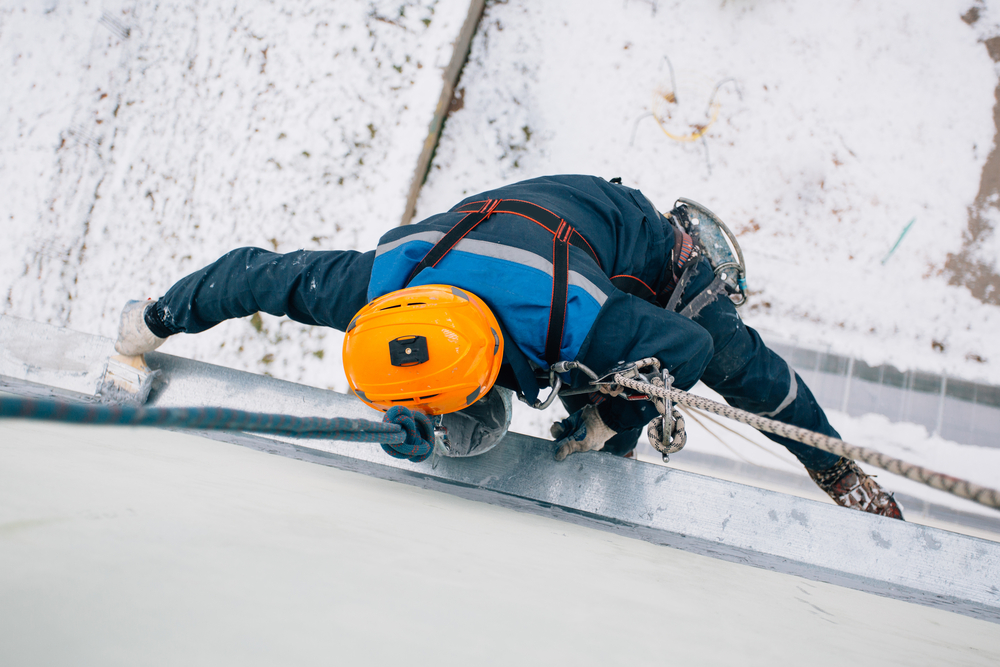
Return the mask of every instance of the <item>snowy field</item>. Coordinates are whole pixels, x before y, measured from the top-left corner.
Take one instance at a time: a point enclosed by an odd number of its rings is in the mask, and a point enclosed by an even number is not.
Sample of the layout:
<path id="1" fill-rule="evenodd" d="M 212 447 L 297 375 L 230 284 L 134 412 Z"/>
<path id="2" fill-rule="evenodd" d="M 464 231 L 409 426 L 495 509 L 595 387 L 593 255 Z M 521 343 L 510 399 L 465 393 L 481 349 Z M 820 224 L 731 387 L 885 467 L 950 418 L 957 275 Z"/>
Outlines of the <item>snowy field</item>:
<path id="1" fill-rule="evenodd" d="M 893 0 L 879 3 L 763 2 L 548 1 L 489 2 L 416 214 L 423 218 L 480 189 L 548 173 L 577 172 L 620 177 L 666 210 L 680 196 L 713 208 L 739 235 L 748 262 L 751 303 L 743 310 L 747 322 L 777 338 L 866 360 L 1000 385 L 1000 294 L 973 287 L 955 257 L 994 278 L 1000 266 L 1000 238 L 994 233 L 1000 184 L 983 180 L 996 147 L 994 117 L 1000 5 L 969 0 Z M 0 248 L 0 312 L 113 337 L 119 308 L 129 298 L 157 297 L 176 280 L 237 246 L 254 245 L 276 250 L 370 247 L 401 218 L 412 172 L 441 88 L 441 76 L 468 5 L 460 0 L 361 1 L 240 5 L 233 2 L 7 2 L 0 5 L 0 170 L 4 242 Z M 339 334 L 265 316 L 226 324 L 202 335 L 172 339 L 165 352 L 344 391 Z M 987 484 L 1000 485 L 999 451 L 945 443 L 919 428 L 833 413 L 830 418 L 848 439 Z M 689 447 L 790 469 L 784 449 L 763 453 L 745 443 L 694 436 Z M 516 429 L 541 435 L 560 410 L 541 415 L 519 410 Z"/>
<path id="2" fill-rule="evenodd" d="M 462 0 L 287 2 L 280 4 L 141 0 L 123 5 L 50 1 L 5 3 L 0 18 L 0 89 L 2 93 L 0 167 L 5 193 L 2 206 L 5 243 L 0 251 L 0 307 L 6 313 L 113 337 L 120 308 L 127 299 L 159 296 L 178 279 L 237 247 L 251 245 L 284 252 L 300 249 L 345 248 L 367 250 L 401 218 L 412 174 L 441 90 L 441 72 L 451 59 L 451 43 L 468 11 Z M 345 391 L 338 335 L 264 316 L 170 342 L 172 353 Z"/>
<path id="3" fill-rule="evenodd" d="M 463 108 L 451 117 L 418 210 L 418 218 L 495 183 L 566 171 L 621 177 L 667 211 L 679 196 L 707 205 L 738 233 L 746 255 L 753 298 L 744 315 L 753 326 L 775 332 L 805 346 L 833 349 L 876 365 L 886 362 L 1000 384 L 1000 309 L 975 300 L 967 289 L 950 285 L 943 269 L 949 253 L 958 253 L 995 131 L 992 110 L 998 75 L 981 38 L 995 28 L 988 11 L 972 27 L 960 19 L 971 2 L 891 2 L 873 3 L 773 2 L 657 3 L 565 0 L 542 3 L 512 2 L 492 6 L 478 36 L 460 88 Z M 881 263 L 909 221 L 917 220 L 889 262 Z M 980 248 L 985 258 L 1000 256 L 1000 236 Z M 684 141 L 713 119 L 702 140 Z"/>
<path id="4" fill-rule="evenodd" d="M 451 115 L 417 211 L 419 218 L 496 183 L 567 171 L 622 177 L 666 211 L 679 196 L 701 201 L 737 231 L 747 260 L 752 298 L 743 312 L 746 321 L 774 339 L 906 369 L 919 369 L 1000 384 L 1000 310 L 995 299 L 978 299 L 945 268 L 950 256 L 967 251 L 965 238 L 986 162 L 994 148 L 993 104 L 998 72 L 983 41 L 1000 33 L 996 9 L 970 2 L 893 2 L 844 5 L 815 2 L 576 2 L 510 2 L 490 7 L 458 89 L 462 108 Z M 995 486 L 1000 485 L 1000 451 L 949 443 L 914 425 L 894 425 L 877 415 L 855 418 L 833 411 L 830 419 L 848 441 Z M 740 429 L 757 447 L 716 427 L 717 439 L 689 420 L 692 449 L 801 473 L 795 458 L 751 429 Z M 883 472 L 886 487 L 976 512 L 972 505 Z M 1000 236 L 983 234 L 970 250 L 979 262 L 1000 270 Z M 515 429 L 545 436 L 551 417 L 519 408 Z M 996 219 L 995 198 L 982 209 L 985 218 Z M 895 251 L 884 261 L 910 220 L 916 220 Z"/>

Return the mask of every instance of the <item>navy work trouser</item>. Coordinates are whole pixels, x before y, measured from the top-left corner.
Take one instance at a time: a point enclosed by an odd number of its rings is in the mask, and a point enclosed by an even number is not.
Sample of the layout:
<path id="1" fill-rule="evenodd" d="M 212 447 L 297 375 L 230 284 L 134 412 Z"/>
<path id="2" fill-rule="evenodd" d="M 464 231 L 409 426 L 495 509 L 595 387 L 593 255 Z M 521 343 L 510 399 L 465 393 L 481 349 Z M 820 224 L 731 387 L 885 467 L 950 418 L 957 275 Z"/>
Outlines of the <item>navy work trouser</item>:
<path id="1" fill-rule="evenodd" d="M 786 362 L 764 344 L 757 332 L 743 323 L 730 299 L 723 295 L 706 305 L 692 320 L 707 330 L 713 340 L 714 354 L 701 379 L 709 387 L 721 395 L 730 405 L 753 413 L 834 437 L 839 437 L 811 392 L 802 380 Z M 767 437 L 784 446 L 809 470 L 825 470 L 839 461 L 839 456 L 769 433 L 763 433 Z M 677 307 L 679 311 L 712 282 L 714 274 L 707 260 L 701 259 Z M 634 429 L 619 434 L 606 445 L 605 450 L 622 455 L 634 448 L 641 429 Z M 583 397 L 569 396 L 564 402 L 571 412 L 583 406 L 587 400 Z"/>

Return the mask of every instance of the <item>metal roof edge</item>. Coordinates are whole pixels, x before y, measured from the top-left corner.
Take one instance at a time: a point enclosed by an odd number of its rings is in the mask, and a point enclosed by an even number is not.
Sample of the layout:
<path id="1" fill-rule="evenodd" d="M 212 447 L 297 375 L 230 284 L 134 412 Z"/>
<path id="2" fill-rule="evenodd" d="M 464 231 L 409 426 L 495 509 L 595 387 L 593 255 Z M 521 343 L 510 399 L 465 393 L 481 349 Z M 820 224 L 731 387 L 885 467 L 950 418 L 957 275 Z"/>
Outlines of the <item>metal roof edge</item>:
<path id="1" fill-rule="evenodd" d="M 951 611 L 1000 624 L 1000 543 L 853 511 L 768 490 L 599 453 L 578 454 L 561 463 L 554 461 L 552 443 L 511 432 L 499 447 L 481 456 L 464 459 L 436 458 L 418 464 L 389 457 L 377 445 L 331 441 L 302 440 L 237 433 L 212 432 L 202 435 L 265 452 L 427 488 L 466 498 L 611 531 L 661 545 Z M 155 406 L 216 406 L 299 415 L 379 418 L 379 414 L 347 395 L 159 353 L 147 354 L 148 365 L 162 371 L 148 401 Z M 111 352 L 111 340 L 0 315 L 0 386 L 15 393 L 72 392 L 86 398 L 78 383 L 103 374 L 99 351 Z M 73 375 L 72 382 L 49 384 L 37 378 L 58 378 L 68 350 L 87 350 L 87 362 L 66 370 Z M 38 340 L 61 341 L 58 355 Z"/>

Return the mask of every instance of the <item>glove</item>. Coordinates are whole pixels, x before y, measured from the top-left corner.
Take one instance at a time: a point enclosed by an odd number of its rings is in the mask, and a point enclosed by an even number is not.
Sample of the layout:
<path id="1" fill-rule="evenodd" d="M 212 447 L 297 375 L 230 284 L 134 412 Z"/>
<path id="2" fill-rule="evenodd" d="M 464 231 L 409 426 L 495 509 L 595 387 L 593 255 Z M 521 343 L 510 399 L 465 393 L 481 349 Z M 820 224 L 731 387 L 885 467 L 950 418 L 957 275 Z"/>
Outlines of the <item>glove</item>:
<path id="1" fill-rule="evenodd" d="M 562 461 L 570 454 L 577 452 L 600 450 L 617 432 L 606 425 L 601 418 L 595 406 L 587 405 L 566 419 L 552 425 L 550 432 L 557 440 L 558 449 L 555 456 L 556 461 Z"/>
<path id="2" fill-rule="evenodd" d="M 141 301 L 133 300 L 127 302 L 121 313 L 118 333 L 118 337 L 115 343 L 115 350 L 120 354 L 127 356 L 138 356 L 154 350 L 164 343 L 166 339 L 155 336 L 145 323 L 144 314 L 147 308 L 153 305 L 153 301 Z"/>

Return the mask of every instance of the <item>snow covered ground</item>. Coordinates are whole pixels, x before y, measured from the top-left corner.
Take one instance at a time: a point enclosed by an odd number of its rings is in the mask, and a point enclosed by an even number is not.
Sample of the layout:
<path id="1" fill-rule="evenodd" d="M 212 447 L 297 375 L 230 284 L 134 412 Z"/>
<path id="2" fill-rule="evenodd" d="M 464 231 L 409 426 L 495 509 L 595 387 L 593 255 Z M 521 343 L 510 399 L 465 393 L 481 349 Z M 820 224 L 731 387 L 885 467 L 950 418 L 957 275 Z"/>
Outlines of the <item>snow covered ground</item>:
<path id="1" fill-rule="evenodd" d="M 739 234 L 747 260 L 753 298 L 744 315 L 749 323 L 823 350 L 827 346 L 875 365 L 886 362 L 1000 384 L 1000 309 L 975 300 L 966 288 L 951 286 L 943 272 L 948 253 L 957 253 L 995 132 L 992 111 L 997 73 L 981 37 L 993 33 L 999 16 L 987 8 L 973 27 L 959 18 L 973 3 L 936 1 L 833 4 L 816 1 L 687 3 L 566 0 L 542 3 L 508 2 L 490 7 L 460 84 L 463 107 L 450 118 L 417 214 L 429 214 L 465 195 L 505 181 L 568 171 L 620 177 L 666 210 L 681 195 L 707 205 Z M 716 120 L 706 129 L 703 140 L 677 141 L 664 134 L 685 138 L 713 118 L 712 90 L 718 83 Z M 881 263 L 908 222 L 917 220 L 889 262 Z M 982 254 L 995 261 L 1000 252 L 997 235 Z"/>
<path id="2" fill-rule="evenodd" d="M 797 343 L 863 359 L 1000 385 L 1000 307 L 990 293 L 975 296 L 949 268 L 949 258 L 960 255 L 997 273 L 1000 237 L 991 231 L 997 203 L 981 180 L 994 146 L 995 37 L 1000 34 L 1000 5 L 972 0 L 893 0 L 845 5 L 818 2 L 520 1 L 489 3 L 418 209 L 418 220 L 481 188 L 548 173 L 573 171 L 620 177 L 666 209 L 681 195 L 713 208 L 741 237 L 753 292 L 744 314 L 749 324 Z M 398 220 L 467 3 L 460 0 L 297 2 L 243 5 L 231 1 L 29 2 L 9 0 L 0 7 L 0 177 L 5 194 L 0 203 L 0 312 L 112 337 L 124 300 L 158 296 L 177 279 L 235 247 L 255 245 L 278 250 L 369 247 Z M 228 323 L 202 335 L 170 340 L 166 352 L 344 391 L 339 334 L 265 316 Z M 833 414 L 831 419 L 847 438 L 998 487 L 1000 471 L 992 449 L 958 447 L 903 425 Z M 515 428 L 541 436 L 560 410 L 538 415 L 522 409 Z M 728 452 L 710 437 L 697 437 L 688 447 Z M 973 207 L 984 222 L 972 238 L 968 228 Z M 911 219 L 915 221 L 890 258 L 885 259 Z M 737 440 L 738 456 L 757 456 Z"/>
<path id="3" fill-rule="evenodd" d="M 946 271 L 949 255 L 960 253 L 986 161 L 994 147 L 993 103 L 998 71 L 983 41 L 1000 34 L 998 7 L 972 2 L 893 2 L 844 5 L 816 2 L 564 2 L 507 2 L 489 7 L 459 87 L 462 108 L 451 115 L 416 213 L 426 216 L 469 194 L 502 182 L 568 171 L 621 177 L 666 210 L 682 195 L 708 205 L 738 233 L 747 259 L 752 299 L 743 312 L 747 322 L 776 338 L 814 349 L 828 349 L 877 365 L 885 363 L 1000 384 L 1000 306 L 977 298 Z M 1000 450 L 951 444 L 912 424 L 894 425 L 876 414 L 857 419 L 833 411 L 830 418 L 847 440 L 994 486 L 1000 485 Z M 790 454 L 749 429 L 743 430 L 759 448 L 716 428 L 722 442 L 693 425 L 692 449 L 802 472 Z M 972 505 L 884 473 L 887 487 L 971 510 Z M 514 429 L 544 436 L 555 413 L 542 415 L 519 406 Z M 1000 235 L 983 233 L 973 252 L 978 261 L 1000 270 Z M 894 253 L 888 255 L 911 219 L 916 220 Z"/>
<path id="4" fill-rule="evenodd" d="M 441 90 L 441 74 L 451 57 L 451 42 L 465 18 L 468 6 L 460 0 L 289 2 L 279 4 L 137 0 L 124 4 L 45 1 L 5 3 L 0 13 L 0 83 L 4 104 L 0 108 L 3 247 L 0 251 L 0 307 L 6 313 L 112 336 L 124 300 L 159 296 L 176 280 L 236 247 L 251 245 L 285 252 L 301 248 L 369 249 L 383 232 L 400 221 L 411 177 Z M 265 316 L 171 343 L 171 352 L 346 391 L 339 359 L 341 337 Z"/>

